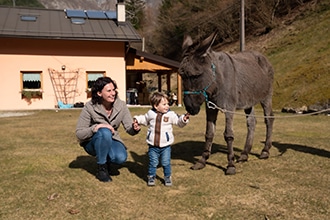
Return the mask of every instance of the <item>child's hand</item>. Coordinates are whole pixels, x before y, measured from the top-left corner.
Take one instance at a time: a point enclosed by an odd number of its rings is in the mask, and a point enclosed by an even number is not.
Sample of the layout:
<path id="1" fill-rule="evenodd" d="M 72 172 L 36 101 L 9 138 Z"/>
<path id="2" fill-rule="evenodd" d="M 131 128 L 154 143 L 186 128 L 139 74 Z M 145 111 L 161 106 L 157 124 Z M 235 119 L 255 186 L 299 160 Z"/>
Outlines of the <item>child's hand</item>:
<path id="1" fill-rule="evenodd" d="M 190 114 L 188 112 L 184 115 L 183 120 L 186 121 L 189 119 Z"/>

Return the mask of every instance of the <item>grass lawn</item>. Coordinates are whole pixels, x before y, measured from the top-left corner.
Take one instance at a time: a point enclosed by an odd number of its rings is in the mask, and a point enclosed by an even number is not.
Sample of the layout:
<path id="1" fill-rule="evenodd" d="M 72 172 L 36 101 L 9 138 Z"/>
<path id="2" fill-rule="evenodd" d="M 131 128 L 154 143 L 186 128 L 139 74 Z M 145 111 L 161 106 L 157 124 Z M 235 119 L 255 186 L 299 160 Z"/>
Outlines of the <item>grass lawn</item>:
<path id="1" fill-rule="evenodd" d="M 259 160 L 258 156 L 262 148 L 265 137 L 265 127 L 262 119 L 258 118 L 253 148 L 248 162 L 236 165 L 238 174 L 231 176 L 223 175 L 227 164 L 225 143 L 223 139 L 224 117 L 220 112 L 211 156 L 204 170 L 193 171 L 189 169 L 200 156 L 203 150 L 205 127 L 205 110 L 196 116 L 192 116 L 189 124 L 184 128 L 174 127 L 175 141 L 172 147 L 173 187 L 165 187 L 162 182 L 163 175 L 161 167 L 157 171 L 158 177 L 155 188 L 146 186 L 147 163 L 147 147 L 145 142 L 146 128 L 142 127 L 141 134 L 131 137 L 121 129 L 121 136 L 128 148 L 128 159 L 126 163 L 112 170 L 113 181 L 109 183 L 99 182 L 94 176 L 96 166 L 94 158 L 90 156 L 79 146 L 75 136 L 75 128 L 80 109 L 55 111 L 55 110 L 33 111 L 28 116 L 0 117 L 0 162 L 0 219 L 232 219 L 236 220 L 277 219 L 327 219 L 330 213 L 330 117 L 323 115 L 289 118 L 279 118 L 275 120 L 271 157 L 267 160 Z M 234 144 L 237 157 L 244 146 L 246 131 L 245 117 L 236 115 L 234 125 L 235 139 Z M 130 108 L 132 115 L 145 113 L 148 108 Z M 185 112 L 184 108 L 176 107 L 172 109 L 181 114 Z M 287 115 L 275 112 L 278 117 Z M 257 109 L 257 115 L 263 114 Z"/>

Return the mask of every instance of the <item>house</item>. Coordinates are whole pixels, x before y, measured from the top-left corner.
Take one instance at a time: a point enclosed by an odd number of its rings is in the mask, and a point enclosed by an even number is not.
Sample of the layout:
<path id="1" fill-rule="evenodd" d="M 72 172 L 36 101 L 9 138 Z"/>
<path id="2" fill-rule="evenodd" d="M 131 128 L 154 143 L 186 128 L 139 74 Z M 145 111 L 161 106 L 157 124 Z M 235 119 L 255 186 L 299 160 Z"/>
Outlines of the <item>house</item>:
<path id="1" fill-rule="evenodd" d="M 118 83 L 119 98 L 126 100 L 126 58 L 130 42 L 141 42 L 141 38 L 129 22 L 125 22 L 125 4 L 118 0 L 116 11 L 60 10 L 38 9 L 0 6 L 0 61 L 1 65 L 0 98 L 2 102 L 0 110 L 43 109 L 51 109 L 57 107 L 67 108 L 78 102 L 86 102 L 90 97 L 90 87 L 99 76 L 110 76 Z"/>

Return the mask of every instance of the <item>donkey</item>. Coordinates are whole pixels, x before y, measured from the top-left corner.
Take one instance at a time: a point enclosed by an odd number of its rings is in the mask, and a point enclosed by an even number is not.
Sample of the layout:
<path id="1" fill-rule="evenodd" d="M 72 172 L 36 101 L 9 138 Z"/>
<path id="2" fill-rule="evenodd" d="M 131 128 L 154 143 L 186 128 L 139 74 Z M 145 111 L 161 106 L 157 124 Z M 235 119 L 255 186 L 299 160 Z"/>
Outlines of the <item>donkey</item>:
<path id="1" fill-rule="evenodd" d="M 216 128 L 216 121 L 219 110 L 223 111 L 225 115 L 225 123 L 224 138 L 226 142 L 228 151 L 227 157 L 228 161 L 228 165 L 225 174 L 230 175 L 235 174 L 236 170 L 234 162 L 233 142 L 234 138 L 233 127 L 233 118 L 235 110 L 240 109 L 244 110 L 246 117 L 248 130 L 245 145 L 237 162 L 244 162 L 248 160 L 248 155 L 251 151 L 256 123 L 254 108 L 256 104 L 260 103 L 263 109 L 266 127 L 266 141 L 259 157 L 261 159 L 267 159 L 269 156 L 269 150 L 272 145 L 272 129 L 274 120 L 272 108 L 272 88 L 274 72 L 272 66 L 265 56 L 257 52 L 252 51 L 248 52 L 240 52 L 236 54 L 230 54 L 223 52 L 218 52 L 210 49 L 218 33 L 214 32 L 200 43 L 194 42 L 190 36 L 186 36 L 182 44 L 183 55 L 179 70 L 183 83 L 184 104 L 188 113 L 195 115 L 199 113 L 201 105 L 206 101 L 206 122 L 205 147 L 201 157 L 191 168 L 195 170 L 204 168 L 209 157 Z M 210 102 L 216 107 L 211 108 Z"/>

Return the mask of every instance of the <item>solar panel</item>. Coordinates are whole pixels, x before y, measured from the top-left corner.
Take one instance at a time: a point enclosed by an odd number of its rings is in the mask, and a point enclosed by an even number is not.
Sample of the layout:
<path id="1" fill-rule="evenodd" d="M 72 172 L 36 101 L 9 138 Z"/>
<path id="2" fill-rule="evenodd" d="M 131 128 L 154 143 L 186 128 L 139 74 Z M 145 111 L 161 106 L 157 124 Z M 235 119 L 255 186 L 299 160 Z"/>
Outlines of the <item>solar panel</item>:
<path id="1" fill-rule="evenodd" d="M 84 10 L 80 10 L 66 9 L 65 11 L 68 18 L 87 18 L 87 16 Z"/>
<path id="2" fill-rule="evenodd" d="M 105 13 L 108 19 L 116 19 L 117 18 L 117 14 L 116 11 L 106 11 Z"/>
<path id="3" fill-rule="evenodd" d="M 107 19 L 107 17 L 103 11 L 97 11 L 87 10 L 86 13 L 88 18 L 91 19 Z"/>
<path id="4" fill-rule="evenodd" d="M 105 11 L 87 10 L 82 10 L 68 9 L 63 10 L 65 11 L 67 18 L 74 19 L 72 20 L 79 19 L 103 19 L 105 20 L 110 19 L 110 20 L 118 18 L 117 17 L 117 12 L 115 11 Z"/>

